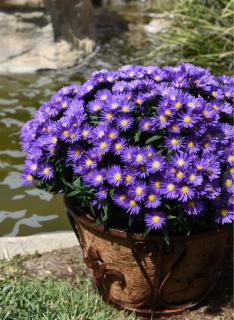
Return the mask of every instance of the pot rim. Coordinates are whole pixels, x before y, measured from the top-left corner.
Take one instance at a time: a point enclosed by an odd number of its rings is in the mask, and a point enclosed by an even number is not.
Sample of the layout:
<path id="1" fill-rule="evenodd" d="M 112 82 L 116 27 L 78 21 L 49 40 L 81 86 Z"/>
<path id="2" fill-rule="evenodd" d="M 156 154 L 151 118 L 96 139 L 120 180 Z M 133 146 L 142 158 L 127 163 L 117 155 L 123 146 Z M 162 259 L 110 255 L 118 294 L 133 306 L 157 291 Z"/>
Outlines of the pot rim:
<path id="1" fill-rule="evenodd" d="M 77 221 L 81 224 L 101 233 L 104 233 L 121 238 L 129 239 L 146 242 L 151 241 L 157 242 L 164 241 L 161 235 L 149 235 L 145 236 L 141 233 L 137 233 L 106 226 L 105 224 L 97 225 L 95 224 L 95 220 L 85 211 L 81 208 L 77 206 L 71 206 L 71 202 L 69 198 L 64 197 L 64 202 L 68 213 Z M 208 229 L 195 234 L 188 235 L 172 235 L 171 237 L 172 241 L 191 241 L 198 238 L 204 238 L 208 236 L 213 236 L 219 233 L 224 235 L 226 234 L 225 230 L 223 226 L 218 229 Z"/>

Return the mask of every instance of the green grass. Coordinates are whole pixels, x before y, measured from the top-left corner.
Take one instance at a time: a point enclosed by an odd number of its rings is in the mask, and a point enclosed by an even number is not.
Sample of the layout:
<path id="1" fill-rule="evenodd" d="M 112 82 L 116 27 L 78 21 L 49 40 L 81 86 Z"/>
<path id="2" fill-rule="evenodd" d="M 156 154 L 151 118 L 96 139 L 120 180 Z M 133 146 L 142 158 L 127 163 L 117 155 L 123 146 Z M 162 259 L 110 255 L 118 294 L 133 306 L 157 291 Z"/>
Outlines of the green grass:
<path id="1" fill-rule="evenodd" d="M 155 62 L 155 59 L 160 60 L 161 56 L 163 62 L 173 64 L 188 62 L 205 67 L 209 68 L 216 74 L 220 74 L 224 73 L 229 74 L 233 74 L 234 52 L 233 48 L 234 39 L 233 10 L 234 0 L 179 0 L 175 2 L 174 9 L 164 13 L 164 18 L 173 17 L 171 25 L 165 32 L 153 36 L 149 36 L 147 40 L 150 48 L 151 48 L 145 58 L 147 64 Z"/>
<path id="2" fill-rule="evenodd" d="M 55 278 L 56 277 L 47 277 L 43 279 L 31 278 L 21 273 L 20 269 L 15 270 L 15 266 L 19 265 L 16 259 L 8 263 L 4 262 L 0 262 L 0 319 L 3 320 L 89 320 L 133 320 L 137 317 L 133 314 L 127 314 L 112 307 L 104 303 L 100 297 L 93 290 L 90 280 L 82 276 L 76 278 L 71 280 Z M 5 273 L 2 269 L 7 270 Z"/>

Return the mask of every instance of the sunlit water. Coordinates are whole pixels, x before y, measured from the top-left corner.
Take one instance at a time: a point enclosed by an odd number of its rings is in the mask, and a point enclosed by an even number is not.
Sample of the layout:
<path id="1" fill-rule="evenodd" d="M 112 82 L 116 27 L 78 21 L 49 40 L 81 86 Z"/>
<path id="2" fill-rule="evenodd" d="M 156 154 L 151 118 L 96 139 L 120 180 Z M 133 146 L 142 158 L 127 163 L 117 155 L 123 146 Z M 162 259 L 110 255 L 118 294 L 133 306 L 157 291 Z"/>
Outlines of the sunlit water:
<path id="1" fill-rule="evenodd" d="M 21 177 L 24 159 L 24 154 L 21 152 L 19 135 L 22 125 L 33 116 L 36 110 L 42 102 L 48 100 L 54 92 L 63 86 L 73 83 L 79 83 L 87 79 L 94 70 L 106 68 L 110 69 L 119 67 L 120 65 L 129 63 L 130 57 L 134 56 L 136 50 L 141 49 L 141 40 L 142 36 L 141 33 L 133 35 L 129 32 L 105 40 L 94 57 L 90 59 L 80 67 L 73 68 L 65 71 L 51 72 L 41 72 L 36 74 L 24 75 L 0 75 L 0 236 L 16 236 L 70 229 L 65 212 L 63 204 L 63 200 L 61 196 L 53 196 L 44 191 L 31 187 L 32 188 L 22 186 Z M 136 8 L 131 6 L 127 9 L 135 12 Z M 142 10 L 142 6 L 138 6 L 136 10 Z M 125 14 L 130 12 L 125 9 Z M 143 22 L 138 20 L 139 23 Z"/>

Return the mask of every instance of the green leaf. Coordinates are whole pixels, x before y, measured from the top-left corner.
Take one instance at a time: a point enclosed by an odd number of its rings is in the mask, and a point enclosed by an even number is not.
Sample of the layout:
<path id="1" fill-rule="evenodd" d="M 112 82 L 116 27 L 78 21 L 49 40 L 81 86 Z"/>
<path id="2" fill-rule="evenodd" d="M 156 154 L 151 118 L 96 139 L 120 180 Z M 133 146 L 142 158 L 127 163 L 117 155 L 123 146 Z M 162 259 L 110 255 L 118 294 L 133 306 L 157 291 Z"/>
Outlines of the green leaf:
<path id="1" fill-rule="evenodd" d="M 80 193 L 80 190 L 78 189 L 76 190 L 75 190 L 71 192 L 66 195 L 67 197 L 71 197 L 76 195 Z"/>
<path id="2" fill-rule="evenodd" d="M 151 143 L 162 138 L 162 136 L 154 135 L 156 136 L 153 136 L 146 140 L 145 145 L 146 143 L 146 145 Z"/>
<path id="3" fill-rule="evenodd" d="M 103 211 L 104 215 L 102 217 L 103 222 L 106 222 L 109 218 L 109 205 L 107 202 L 103 207 Z"/>
<path id="4" fill-rule="evenodd" d="M 150 233 L 151 229 L 150 228 L 146 228 L 143 233 L 144 238 L 145 237 Z"/>
<path id="5" fill-rule="evenodd" d="M 176 219 L 177 217 L 172 215 L 168 215 L 167 218 L 168 220 L 172 219 Z"/>
<path id="6" fill-rule="evenodd" d="M 141 133 L 141 131 L 137 131 L 134 137 L 134 139 L 136 143 L 139 142 L 140 137 Z"/>
<path id="7" fill-rule="evenodd" d="M 128 227 L 130 228 L 131 227 L 134 220 L 135 219 L 131 216 L 129 216 L 128 223 Z"/>

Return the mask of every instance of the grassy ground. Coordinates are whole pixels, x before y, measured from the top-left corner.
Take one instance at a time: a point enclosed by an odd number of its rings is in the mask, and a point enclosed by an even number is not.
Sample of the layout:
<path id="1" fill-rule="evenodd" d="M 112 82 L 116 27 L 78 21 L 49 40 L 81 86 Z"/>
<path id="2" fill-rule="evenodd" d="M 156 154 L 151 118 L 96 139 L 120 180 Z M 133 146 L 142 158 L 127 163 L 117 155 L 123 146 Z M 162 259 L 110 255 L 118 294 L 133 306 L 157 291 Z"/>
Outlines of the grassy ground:
<path id="1" fill-rule="evenodd" d="M 51 253 L 47 253 L 40 255 L 21 257 L 17 257 L 8 262 L 4 261 L 0 261 L 0 319 L 3 320 L 135 320 L 139 319 L 136 315 L 123 312 L 105 304 L 97 294 L 93 290 L 90 279 L 87 276 L 85 267 L 81 261 L 80 251 L 78 247 L 65 250 L 57 250 Z M 229 252 L 229 263 L 226 263 L 222 278 L 219 283 L 213 295 L 205 305 L 196 310 L 174 317 L 166 318 L 170 320 L 230 320 L 234 318 L 231 305 L 232 283 L 232 269 L 231 256 Z"/>

